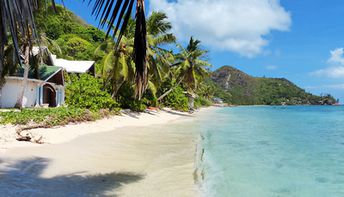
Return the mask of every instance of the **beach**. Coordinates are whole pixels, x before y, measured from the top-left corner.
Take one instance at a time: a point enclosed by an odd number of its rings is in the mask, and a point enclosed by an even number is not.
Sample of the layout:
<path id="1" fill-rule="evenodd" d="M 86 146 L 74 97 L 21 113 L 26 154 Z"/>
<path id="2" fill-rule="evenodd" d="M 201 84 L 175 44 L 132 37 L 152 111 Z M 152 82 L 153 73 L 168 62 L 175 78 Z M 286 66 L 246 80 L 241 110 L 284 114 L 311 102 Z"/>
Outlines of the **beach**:
<path id="1" fill-rule="evenodd" d="M 196 150 L 199 133 L 192 125 L 184 126 L 183 122 L 192 121 L 200 114 L 205 114 L 210 108 L 191 114 L 178 112 L 170 110 L 139 114 L 129 113 L 94 122 L 69 125 L 59 128 L 30 130 L 32 136 L 42 136 L 44 145 L 16 141 L 11 138 L 15 133 L 12 126 L 1 127 L 1 138 L 0 171 L 3 180 L 0 184 L 0 189 L 6 196 L 21 196 L 27 193 L 36 196 L 59 196 L 63 195 L 86 196 L 198 196 L 198 187 L 194 178 Z"/>

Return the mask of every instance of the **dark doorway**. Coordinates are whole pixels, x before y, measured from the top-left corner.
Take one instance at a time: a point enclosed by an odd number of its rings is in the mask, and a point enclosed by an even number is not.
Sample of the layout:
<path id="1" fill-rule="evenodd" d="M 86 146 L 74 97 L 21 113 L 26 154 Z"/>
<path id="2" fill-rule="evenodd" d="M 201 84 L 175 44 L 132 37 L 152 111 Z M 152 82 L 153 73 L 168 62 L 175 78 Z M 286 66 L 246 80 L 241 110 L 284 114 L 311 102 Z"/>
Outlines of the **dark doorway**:
<path id="1" fill-rule="evenodd" d="M 56 107 L 56 92 L 53 86 L 49 85 L 50 84 L 45 84 L 43 87 L 43 103 L 45 104 L 49 104 L 49 107 Z"/>

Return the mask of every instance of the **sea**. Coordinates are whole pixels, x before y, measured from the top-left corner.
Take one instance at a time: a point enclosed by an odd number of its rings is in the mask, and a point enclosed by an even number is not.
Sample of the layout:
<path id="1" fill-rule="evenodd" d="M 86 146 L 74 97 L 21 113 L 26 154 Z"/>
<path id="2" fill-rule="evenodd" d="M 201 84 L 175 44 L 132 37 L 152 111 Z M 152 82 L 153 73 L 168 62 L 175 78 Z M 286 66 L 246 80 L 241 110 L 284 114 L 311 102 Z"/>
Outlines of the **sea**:
<path id="1" fill-rule="evenodd" d="M 202 138 L 202 153 L 201 160 L 198 165 L 202 172 L 203 179 L 200 184 L 203 196 L 212 197 L 224 197 L 228 196 L 239 197 L 344 197 L 344 106 L 245 106 L 243 107 L 219 108 L 210 112 L 199 121 Z"/>

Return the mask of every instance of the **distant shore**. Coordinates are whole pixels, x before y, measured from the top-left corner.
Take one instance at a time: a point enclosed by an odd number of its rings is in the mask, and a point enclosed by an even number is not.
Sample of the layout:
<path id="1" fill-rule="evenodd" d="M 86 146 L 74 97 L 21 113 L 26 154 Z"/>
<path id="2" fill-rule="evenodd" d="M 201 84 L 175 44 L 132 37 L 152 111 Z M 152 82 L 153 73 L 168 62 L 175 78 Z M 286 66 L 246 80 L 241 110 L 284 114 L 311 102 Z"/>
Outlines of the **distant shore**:
<path id="1" fill-rule="evenodd" d="M 12 139 L 15 133 L 14 126 L 0 126 L 1 146 L 0 159 L 5 162 L 0 164 L 0 170 L 15 165 L 20 161 L 32 162 L 32 169 L 24 172 L 23 176 L 32 176 L 31 171 L 35 169 L 35 165 L 41 159 L 48 163 L 41 175 L 47 180 L 54 180 L 54 177 L 63 177 L 68 184 L 69 179 L 68 174 L 89 180 L 95 174 L 101 174 L 106 181 L 111 178 L 112 182 L 123 182 L 120 188 L 109 188 L 104 194 L 124 196 L 164 196 L 173 194 L 173 196 L 198 196 L 198 187 L 195 182 L 196 150 L 199 135 L 198 131 L 185 129 L 170 132 L 163 129 L 170 125 L 184 121 L 191 121 L 201 113 L 205 113 L 214 107 L 210 107 L 191 114 L 179 112 L 167 109 L 161 111 L 146 113 L 129 113 L 89 123 L 84 123 L 57 128 L 31 130 L 31 134 L 35 136 L 42 136 L 45 145 L 41 145 L 24 142 L 18 142 Z M 46 192 L 51 188 L 67 187 L 54 181 L 50 181 L 48 186 L 42 187 L 37 179 L 37 192 Z M 113 172 L 126 175 L 118 177 L 107 177 Z M 81 190 L 71 192 L 81 192 L 86 186 L 80 185 Z M 32 161 L 25 161 L 29 158 L 39 158 Z M 10 173 L 6 177 L 10 178 L 15 175 Z M 13 180 L 4 180 L 9 184 Z M 127 185 L 132 179 L 136 180 Z M 81 174 L 72 174 L 83 171 Z M 15 188 L 9 188 L 9 192 Z M 63 188 L 61 193 L 66 192 Z M 105 191 L 99 191 L 100 194 Z"/>

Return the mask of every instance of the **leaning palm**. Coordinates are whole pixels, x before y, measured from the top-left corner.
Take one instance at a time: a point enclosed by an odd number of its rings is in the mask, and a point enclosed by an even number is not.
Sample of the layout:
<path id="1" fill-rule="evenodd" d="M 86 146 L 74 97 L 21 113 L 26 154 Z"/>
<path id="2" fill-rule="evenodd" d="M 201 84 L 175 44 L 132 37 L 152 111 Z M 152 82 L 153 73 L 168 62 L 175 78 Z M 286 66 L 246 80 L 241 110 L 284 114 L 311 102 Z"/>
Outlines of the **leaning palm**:
<path id="1" fill-rule="evenodd" d="M 175 59 L 176 63 L 172 65 L 173 71 L 171 72 L 174 76 L 175 85 L 170 89 L 159 97 L 157 101 L 160 101 L 169 94 L 177 87 L 182 84 L 187 90 L 190 95 L 194 95 L 195 92 L 198 87 L 198 84 L 202 82 L 209 74 L 208 68 L 211 66 L 205 59 L 207 51 L 200 49 L 200 40 L 194 40 L 192 36 L 186 49 L 179 44 L 178 47 L 181 52 L 175 55 Z"/>
<path id="2" fill-rule="evenodd" d="M 179 45 L 178 48 L 182 51 L 175 57 L 179 63 L 176 69 L 176 72 L 178 76 L 177 78 L 181 80 L 181 81 L 185 87 L 190 93 L 194 93 L 198 85 L 209 73 L 208 69 L 211 65 L 205 60 L 205 56 L 207 53 L 207 51 L 200 49 L 200 40 L 194 40 L 192 36 L 186 49 Z"/>

